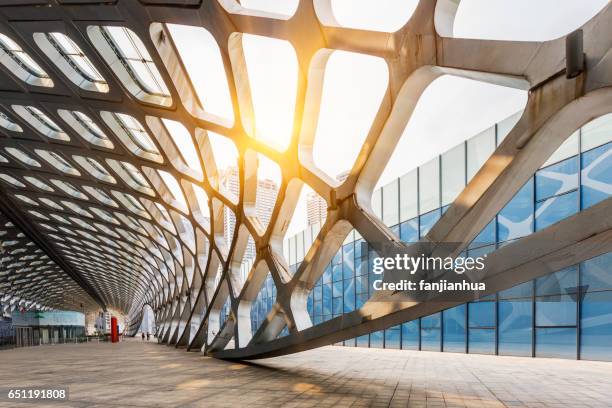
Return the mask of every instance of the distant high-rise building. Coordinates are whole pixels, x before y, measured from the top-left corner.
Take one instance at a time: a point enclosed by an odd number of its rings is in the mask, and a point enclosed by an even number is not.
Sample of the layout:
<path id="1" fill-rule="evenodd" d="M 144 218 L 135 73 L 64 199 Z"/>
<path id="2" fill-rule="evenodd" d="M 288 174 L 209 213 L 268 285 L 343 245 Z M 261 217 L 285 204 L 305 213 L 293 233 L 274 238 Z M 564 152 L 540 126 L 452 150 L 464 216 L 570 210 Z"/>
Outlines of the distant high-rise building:
<path id="1" fill-rule="evenodd" d="M 319 223 L 320 226 L 325 222 L 326 218 L 327 209 L 327 205 L 326 201 L 315 192 L 309 192 L 306 197 L 307 201 L 307 222 L 309 226 Z M 341 183 L 345 181 L 348 177 L 350 171 L 344 171 L 336 176 L 336 180 Z"/>
<path id="2" fill-rule="evenodd" d="M 306 203 L 307 207 L 307 222 L 309 226 L 319 223 L 319 226 L 323 224 L 326 218 L 327 204 L 324 199 L 314 192 L 309 192 L 306 197 L 307 201 Z"/>
<path id="3" fill-rule="evenodd" d="M 278 185 L 272 180 L 268 179 L 258 180 L 256 196 L 256 215 L 263 226 L 269 223 L 278 193 Z M 238 198 L 240 192 L 239 188 L 239 175 L 237 167 L 233 166 L 224 170 L 221 179 L 221 183 L 227 192 Z M 226 208 L 224 211 L 224 237 L 227 243 L 231 243 L 236 223 L 236 218 L 232 211 Z M 253 240 L 249 239 L 243 259 L 243 264 L 252 262 L 256 255 L 255 245 Z"/>

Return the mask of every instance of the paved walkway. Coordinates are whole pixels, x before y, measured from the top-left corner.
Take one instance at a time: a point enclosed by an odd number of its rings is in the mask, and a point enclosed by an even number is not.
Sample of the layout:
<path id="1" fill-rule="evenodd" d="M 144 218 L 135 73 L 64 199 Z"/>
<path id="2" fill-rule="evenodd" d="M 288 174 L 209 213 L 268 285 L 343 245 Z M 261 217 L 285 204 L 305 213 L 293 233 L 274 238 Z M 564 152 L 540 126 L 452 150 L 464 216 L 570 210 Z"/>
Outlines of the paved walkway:
<path id="1" fill-rule="evenodd" d="M 47 406 L 100 407 L 116 406 L 163 407 L 181 406 L 190 407 L 448 407 L 612 407 L 612 363 L 505 357 L 334 347 L 329 347 L 274 359 L 260 360 L 249 364 L 221 361 L 169 347 L 137 341 L 127 341 L 120 344 L 87 344 L 46 346 L 0 351 L 0 388 L 31 386 L 68 385 L 70 397 L 69 402 L 47 403 Z M 35 404 L 0 402 L 0 407 L 27 407 Z"/>

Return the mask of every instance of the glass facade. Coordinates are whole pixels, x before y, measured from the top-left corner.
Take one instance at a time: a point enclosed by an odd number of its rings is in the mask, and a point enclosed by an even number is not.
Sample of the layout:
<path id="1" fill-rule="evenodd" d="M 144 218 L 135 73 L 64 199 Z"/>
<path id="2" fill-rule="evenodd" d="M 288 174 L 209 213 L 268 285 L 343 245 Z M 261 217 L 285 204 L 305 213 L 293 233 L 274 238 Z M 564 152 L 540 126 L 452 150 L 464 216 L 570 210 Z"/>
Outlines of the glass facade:
<path id="1" fill-rule="evenodd" d="M 482 299 L 377 332 L 344 342 L 345 346 L 374 347 L 523 356 L 574 358 L 612 361 L 612 252 Z M 467 247 L 468 256 L 479 256 L 557 222 L 612 196 L 612 114 L 594 120 L 573 134 L 530 179 Z M 403 242 L 415 242 L 424 237 L 446 209 L 492 153 L 518 118 L 514 115 L 376 191 L 372 201 L 373 210 Z M 374 275 L 369 260 L 376 256 L 355 230 L 347 238 L 312 290 L 308 300 L 308 311 L 314 325 L 360 308 L 367 301 L 372 291 L 370 282 Z M 285 241 L 284 250 L 292 272 L 296 271 L 319 229 L 317 225 Z M 275 289 L 270 277 L 263 286 L 251 313 L 253 330 L 257 329 L 275 302 Z"/>

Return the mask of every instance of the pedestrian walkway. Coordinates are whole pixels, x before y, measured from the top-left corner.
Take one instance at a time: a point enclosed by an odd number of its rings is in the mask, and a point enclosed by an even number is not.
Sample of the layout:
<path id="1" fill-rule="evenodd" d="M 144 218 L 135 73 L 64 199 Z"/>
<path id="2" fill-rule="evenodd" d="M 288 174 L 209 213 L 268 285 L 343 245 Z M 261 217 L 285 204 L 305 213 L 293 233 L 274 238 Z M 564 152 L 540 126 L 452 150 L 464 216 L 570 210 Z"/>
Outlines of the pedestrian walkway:
<path id="1" fill-rule="evenodd" d="M 522 358 L 338 347 L 328 347 L 287 356 L 247 363 L 223 361 L 136 339 L 116 344 L 109 343 L 45 346 L 0 351 L 0 388 L 32 386 L 69 386 L 69 402 L 48 403 L 48 406 L 95 407 L 124 406 L 155 407 L 314 407 L 516 407 L 609 407 L 612 400 L 612 363 L 566 360 Z M 4 395 L 0 407 L 33 406 L 25 403 L 6 402 Z"/>

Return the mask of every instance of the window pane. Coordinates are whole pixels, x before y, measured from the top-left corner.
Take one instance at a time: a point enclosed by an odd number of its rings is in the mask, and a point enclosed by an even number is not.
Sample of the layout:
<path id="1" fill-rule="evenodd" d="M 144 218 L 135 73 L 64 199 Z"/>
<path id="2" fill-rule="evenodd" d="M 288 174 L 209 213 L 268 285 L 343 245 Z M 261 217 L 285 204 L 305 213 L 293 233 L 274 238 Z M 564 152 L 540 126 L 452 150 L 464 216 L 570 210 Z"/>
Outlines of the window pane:
<path id="1" fill-rule="evenodd" d="M 436 158 L 419 167 L 419 209 L 420 215 L 440 207 L 440 189 L 439 158 Z"/>
<path id="2" fill-rule="evenodd" d="M 425 317 L 421 319 L 421 349 L 429 351 L 441 351 L 440 315 L 440 313 L 436 313 L 436 314 Z"/>
<path id="3" fill-rule="evenodd" d="M 443 311 L 443 331 L 444 346 L 442 350 L 452 352 L 466 352 L 466 306 L 465 304 Z"/>
<path id="4" fill-rule="evenodd" d="M 534 197 L 533 190 L 533 178 L 521 188 L 521 189 L 500 212 L 497 217 L 498 227 L 498 238 L 500 242 L 512 240 L 528 235 L 533 232 Z"/>
<path id="5" fill-rule="evenodd" d="M 404 323 L 401 325 L 402 337 L 402 349 L 418 350 L 419 346 L 419 328 L 418 319 L 413 321 Z"/>
<path id="6" fill-rule="evenodd" d="M 589 293 L 584 296 L 581 307 L 581 359 L 612 361 L 612 291 L 606 291 L 604 292 Z"/>
<path id="7" fill-rule="evenodd" d="M 607 114 L 596 119 L 588 123 L 581 128 L 581 147 L 583 152 L 612 141 L 612 114 Z"/>
<path id="8" fill-rule="evenodd" d="M 398 349 L 400 348 L 400 325 L 385 329 L 385 348 Z"/>
<path id="9" fill-rule="evenodd" d="M 577 313 L 576 303 L 576 299 L 568 295 L 554 295 L 550 296 L 540 297 L 536 298 L 536 326 L 575 326 Z"/>
<path id="10" fill-rule="evenodd" d="M 404 221 L 415 217 L 418 215 L 417 176 L 417 171 L 416 169 L 400 177 L 400 221 Z"/>
<path id="11" fill-rule="evenodd" d="M 469 353 L 488 354 L 495 354 L 495 329 L 476 329 L 470 328 L 469 333 Z"/>
<path id="12" fill-rule="evenodd" d="M 419 229 L 418 218 L 414 218 L 414 219 L 403 222 L 400 226 L 400 239 L 404 242 L 417 242 L 419 238 Z"/>
<path id="13" fill-rule="evenodd" d="M 584 153 L 582 156 L 582 161 L 581 180 L 583 209 L 591 206 L 611 196 L 612 196 L 612 142 Z"/>
<path id="14" fill-rule="evenodd" d="M 550 197 L 570 191 L 578 187 L 578 168 L 579 160 L 577 156 L 572 158 L 540 170 L 536 174 L 536 201 L 540 201 Z"/>
<path id="15" fill-rule="evenodd" d="M 452 203 L 465 186 L 466 174 L 465 149 L 465 144 L 461 144 L 442 155 L 442 206 Z"/>
<path id="16" fill-rule="evenodd" d="M 469 304 L 469 327 L 493 327 L 495 324 L 495 302 L 474 302 Z"/>
<path id="17" fill-rule="evenodd" d="M 574 293 L 576 292 L 577 284 L 577 266 L 572 266 L 559 271 L 536 279 L 536 295 L 540 296 L 545 295 L 550 295 Z"/>
<path id="18" fill-rule="evenodd" d="M 576 359 L 576 328 L 536 328 L 536 357 L 544 357 L 563 358 Z"/>
<path id="19" fill-rule="evenodd" d="M 498 306 L 499 310 L 499 319 L 498 323 L 499 337 L 498 352 L 502 355 L 532 356 L 532 325 L 533 317 L 531 300 L 522 300 L 520 301 L 500 301 Z"/>
<path id="20" fill-rule="evenodd" d="M 578 212 L 578 194 L 575 190 L 574 192 L 551 198 L 542 202 L 536 204 L 536 230 L 541 230 L 553 224 L 571 216 Z"/>
<path id="21" fill-rule="evenodd" d="M 438 220 L 440 217 L 440 209 L 431 212 L 427 214 L 422 215 L 420 218 L 420 237 L 424 237 Z"/>
<path id="22" fill-rule="evenodd" d="M 383 193 L 383 209 L 382 220 L 387 226 L 391 226 L 395 225 L 399 223 L 399 185 L 397 180 L 394 180 L 393 182 L 387 185 L 382 188 Z"/>
<path id="23" fill-rule="evenodd" d="M 478 135 L 472 138 L 467 141 L 467 173 L 468 181 L 471 180 L 478 171 L 494 151 L 496 146 L 495 135 L 495 128 L 493 127 L 484 131 Z"/>
<path id="24" fill-rule="evenodd" d="M 612 290 L 612 252 L 611 252 L 586 261 L 582 263 L 580 268 L 581 278 L 580 282 L 583 291 Z"/>

